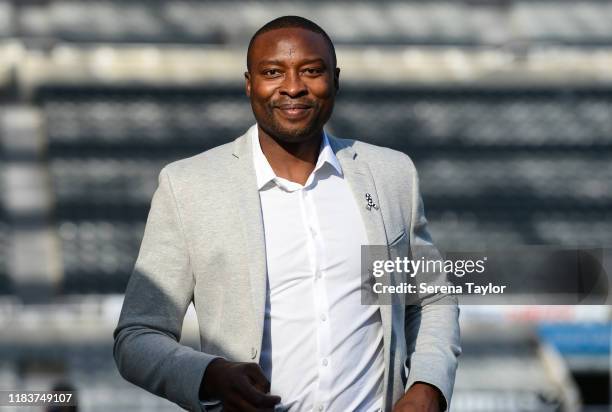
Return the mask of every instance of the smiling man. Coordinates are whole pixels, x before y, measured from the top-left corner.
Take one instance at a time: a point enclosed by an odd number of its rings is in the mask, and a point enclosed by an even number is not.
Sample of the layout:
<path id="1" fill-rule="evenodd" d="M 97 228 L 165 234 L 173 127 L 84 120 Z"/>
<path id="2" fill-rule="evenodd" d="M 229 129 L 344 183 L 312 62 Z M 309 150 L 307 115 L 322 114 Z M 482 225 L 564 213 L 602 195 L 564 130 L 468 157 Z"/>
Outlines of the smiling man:
<path id="1" fill-rule="evenodd" d="M 115 338 L 114 354 L 120 373 L 128 380 L 189 410 L 260 411 L 360 411 L 429 412 L 445 410 L 450 402 L 459 352 L 458 308 L 454 297 L 439 294 L 422 297 L 418 305 L 365 305 L 361 303 L 361 245 L 381 245 L 406 248 L 417 259 L 419 247 L 431 245 L 422 208 L 416 172 L 408 156 L 393 150 L 328 135 L 323 128 L 331 116 L 339 84 L 340 74 L 332 41 L 319 26 L 299 16 L 286 16 L 271 21 L 254 34 L 247 53 L 246 91 L 257 123 L 234 142 L 173 163 L 161 170 L 139 255 L 129 283 Z M 185 311 L 194 302 L 200 327 L 201 352 L 178 343 Z"/>

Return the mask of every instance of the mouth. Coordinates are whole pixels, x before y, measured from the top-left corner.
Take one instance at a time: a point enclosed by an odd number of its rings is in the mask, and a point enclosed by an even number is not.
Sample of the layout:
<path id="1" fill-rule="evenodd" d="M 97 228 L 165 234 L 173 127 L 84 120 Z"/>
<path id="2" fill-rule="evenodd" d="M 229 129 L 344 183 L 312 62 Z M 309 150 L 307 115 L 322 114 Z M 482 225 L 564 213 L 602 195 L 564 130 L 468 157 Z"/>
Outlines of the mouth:
<path id="1" fill-rule="evenodd" d="M 283 116 L 290 119 L 298 119 L 306 116 L 312 108 L 312 106 L 303 104 L 283 104 L 274 107 L 278 109 Z"/>

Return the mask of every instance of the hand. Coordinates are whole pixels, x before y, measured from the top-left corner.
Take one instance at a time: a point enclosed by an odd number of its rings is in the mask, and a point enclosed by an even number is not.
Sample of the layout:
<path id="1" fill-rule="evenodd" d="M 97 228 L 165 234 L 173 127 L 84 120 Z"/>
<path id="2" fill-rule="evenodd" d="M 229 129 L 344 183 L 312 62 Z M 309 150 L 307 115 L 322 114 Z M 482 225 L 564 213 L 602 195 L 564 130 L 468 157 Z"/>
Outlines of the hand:
<path id="1" fill-rule="evenodd" d="M 446 409 L 444 398 L 439 390 L 435 386 L 422 382 L 415 382 L 395 405 L 392 412 L 439 412 Z"/>
<path id="2" fill-rule="evenodd" d="M 222 401 L 223 410 L 228 412 L 235 411 L 258 412 L 273 411 L 275 405 L 282 400 L 279 396 L 268 395 L 270 388 L 270 383 L 264 375 L 259 365 L 255 363 L 237 362 L 232 362 L 219 358 L 212 361 L 206 369 L 200 388 L 200 399 L 213 399 Z"/>

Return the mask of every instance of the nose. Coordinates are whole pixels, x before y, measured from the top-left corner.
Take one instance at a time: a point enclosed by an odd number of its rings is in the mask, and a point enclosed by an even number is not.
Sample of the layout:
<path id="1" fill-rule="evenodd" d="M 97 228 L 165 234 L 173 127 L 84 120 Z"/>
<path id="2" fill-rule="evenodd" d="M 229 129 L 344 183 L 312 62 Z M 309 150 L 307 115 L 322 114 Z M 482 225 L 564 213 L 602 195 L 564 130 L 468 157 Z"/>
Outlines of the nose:
<path id="1" fill-rule="evenodd" d="M 287 71 L 282 83 L 280 90 L 279 89 L 280 94 L 283 94 L 293 98 L 302 96 L 308 93 L 306 86 L 298 72 L 291 70 Z"/>

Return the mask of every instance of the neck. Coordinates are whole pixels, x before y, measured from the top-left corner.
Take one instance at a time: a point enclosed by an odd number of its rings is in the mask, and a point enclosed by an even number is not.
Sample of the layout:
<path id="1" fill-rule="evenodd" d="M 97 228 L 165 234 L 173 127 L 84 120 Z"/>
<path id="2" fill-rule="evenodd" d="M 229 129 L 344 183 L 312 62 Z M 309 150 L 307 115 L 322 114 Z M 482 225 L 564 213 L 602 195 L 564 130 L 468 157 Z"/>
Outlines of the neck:
<path id="1" fill-rule="evenodd" d="M 278 140 L 269 135 L 258 126 L 258 135 L 261 148 L 263 153 L 276 175 L 290 181 L 304 185 L 308 178 L 314 169 L 316 164 L 323 136 L 323 131 L 322 129 L 311 138 L 304 141 L 290 143 Z"/>

